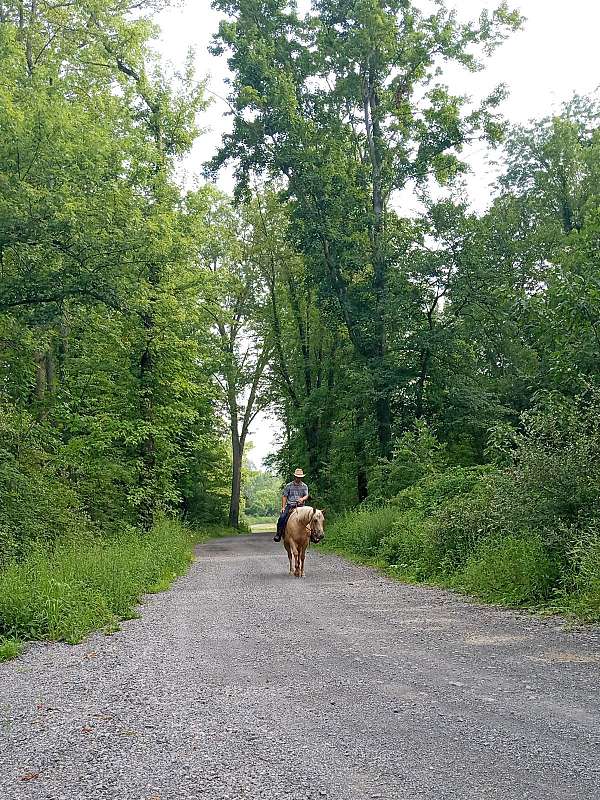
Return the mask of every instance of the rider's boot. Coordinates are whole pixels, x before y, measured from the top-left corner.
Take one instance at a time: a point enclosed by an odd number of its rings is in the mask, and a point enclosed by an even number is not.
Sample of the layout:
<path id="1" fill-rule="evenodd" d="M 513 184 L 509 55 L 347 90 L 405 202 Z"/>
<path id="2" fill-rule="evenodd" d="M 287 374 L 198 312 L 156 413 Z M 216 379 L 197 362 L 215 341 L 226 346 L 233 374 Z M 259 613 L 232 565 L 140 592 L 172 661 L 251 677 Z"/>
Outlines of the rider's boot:
<path id="1" fill-rule="evenodd" d="M 281 525 L 281 522 L 278 522 L 277 527 L 277 531 L 275 536 L 274 539 L 275 542 L 280 542 L 283 537 L 285 530 L 286 525 L 285 524 Z M 286 521 L 287 523 L 287 518 Z"/>

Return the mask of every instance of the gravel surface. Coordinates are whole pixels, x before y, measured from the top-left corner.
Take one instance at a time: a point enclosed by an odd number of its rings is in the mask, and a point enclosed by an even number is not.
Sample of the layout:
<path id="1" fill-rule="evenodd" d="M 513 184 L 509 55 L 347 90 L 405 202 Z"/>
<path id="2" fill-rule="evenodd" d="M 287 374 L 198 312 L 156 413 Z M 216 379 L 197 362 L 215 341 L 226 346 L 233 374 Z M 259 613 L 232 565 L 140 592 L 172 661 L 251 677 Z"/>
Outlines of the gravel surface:
<path id="1" fill-rule="evenodd" d="M 286 552 L 265 535 L 211 541 L 199 547 L 197 562 L 170 592 L 148 597 L 140 619 L 127 621 L 114 636 L 95 635 L 79 646 L 34 644 L 16 661 L 0 664 L 0 800 L 158 800 L 248 798 L 443 800 L 597 799 L 600 795 L 600 629 L 566 630 L 558 619 L 544 620 L 472 604 L 441 590 L 400 585 L 370 570 L 309 550 L 304 581 L 288 577 Z"/>

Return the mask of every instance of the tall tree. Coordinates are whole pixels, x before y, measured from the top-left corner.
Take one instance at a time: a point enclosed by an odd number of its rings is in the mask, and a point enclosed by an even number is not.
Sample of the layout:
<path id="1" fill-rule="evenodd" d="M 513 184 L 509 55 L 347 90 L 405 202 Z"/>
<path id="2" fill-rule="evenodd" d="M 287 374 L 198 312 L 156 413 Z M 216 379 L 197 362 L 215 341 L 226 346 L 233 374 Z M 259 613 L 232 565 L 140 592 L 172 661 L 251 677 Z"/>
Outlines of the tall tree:
<path id="1" fill-rule="evenodd" d="M 233 129 L 213 163 L 213 169 L 229 161 L 235 162 L 239 188 L 244 189 L 255 171 L 284 177 L 294 220 L 294 237 L 322 293 L 334 296 L 357 359 L 369 377 L 364 396 L 374 413 L 379 454 L 388 455 L 391 443 L 391 398 L 395 387 L 389 382 L 388 343 L 395 302 L 389 295 L 389 275 L 394 266 L 391 233 L 394 229 L 391 204 L 395 193 L 413 181 L 424 182 L 432 176 L 444 182 L 464 169 L 457 155 L 464 144 L 481 133 L 495 141 L 500 131 L 493 111 L 504 95 L 499 88 L 477 109 L 468 108 L 467 99 L 451 95 L 438 79 L 441 64 L 455 61 L 472 71 L 481 68 L 476 51 L 489 53 L 521 20 L 503 4 L 492 14 L 483 13 L 478 24 L 460 24 L 441 2 L 436 12 L 425 17 L 413 3 L 345 0 L 322 0 L 303 18 L 282 0 L 216 0 L 215 7 L 225 12 L 231 20 L 222 23 L 215 52 L 230 52 L 229 65 L 233 75 L 230 102 L 236 112 Z"/>
<path id="2" fill-rule="evenodd" d="M 266 296 L 263 317 L 263 324 L 272 343 L 272 367 L 275 401 L 279 411 L 285 438 L 284 459 L 279 467 L 283 473 L 290 474 L 294 463 L 303 463 L 308 470 L 314 491 L 324 488 L 331 438 L 331 424 L 335 399 L 334 388 L 342 346 L 338 320 L 312 284 L 302 255 L 291 244 L 289 209 L 272 190 L 255 194 L 248 208 L 254 231 L 254 258 L 261 275 Z"/>

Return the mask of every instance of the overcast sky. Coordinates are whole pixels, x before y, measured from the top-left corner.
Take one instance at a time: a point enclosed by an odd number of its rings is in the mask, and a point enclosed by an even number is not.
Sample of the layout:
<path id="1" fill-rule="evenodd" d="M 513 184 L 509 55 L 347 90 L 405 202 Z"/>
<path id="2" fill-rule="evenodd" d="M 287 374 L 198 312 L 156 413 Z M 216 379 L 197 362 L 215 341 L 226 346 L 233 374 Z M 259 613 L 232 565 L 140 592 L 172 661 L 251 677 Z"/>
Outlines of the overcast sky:
<path id="1" fill-rule="evenodd" d="M 512 3 L 527 19 L 524 29 L 510 38 L 489 61 L 486 71 L 472 75 L 466 74 L 452 77 L 452 88 L 475 97 L 483 97 L 498 83 L 507 83 L 511 95 L 500 110 L 511 122 L 524 122 L 553 112 L 575 92 L 582 94 L 594 92 L 600 82 L 600 49 L 598 45 L 600 26 L 600 2 L 596 0 L 516 0 Z M 227 72 L 227 61 L 209 55 L 207 48 L 218 24 L 219 15 L 211 9 L 208 0 L 185 0 L 181 6 L 164 12 L 158 17 L 161 33 L 157 46 L 164 59 L 180 68 L 190 47 L 194 49 L 198 77 L 207 77 L 213 103 L 200 119 L 205 132 L 198 140 L 185 166 L 187 181 L 191 183 L 200 172 L 202 164 L 213 155 L 223 134 L 230 124 L 225 103 L 214 95 L 224 96 L 228 92 L 224 82 Z M 484 207 L 490 194 L 489 185 L 492 174 L 484 165 L 481 149 L 473 157 L 474 174 L 469 183 L 475 205 Z M 273 423 L 261 416 L 254 424 L 252 461 L 259 462 L 271 449 Z M 463 18 L 477 17 L 483 7 L 493 8 L 499 3 L 488 0 L 447 0 L 447 5 L 456 7 Z M 231 178 L 225 174 L 220 179 L 220 185 L 228 192 L 231 188 Z"/>

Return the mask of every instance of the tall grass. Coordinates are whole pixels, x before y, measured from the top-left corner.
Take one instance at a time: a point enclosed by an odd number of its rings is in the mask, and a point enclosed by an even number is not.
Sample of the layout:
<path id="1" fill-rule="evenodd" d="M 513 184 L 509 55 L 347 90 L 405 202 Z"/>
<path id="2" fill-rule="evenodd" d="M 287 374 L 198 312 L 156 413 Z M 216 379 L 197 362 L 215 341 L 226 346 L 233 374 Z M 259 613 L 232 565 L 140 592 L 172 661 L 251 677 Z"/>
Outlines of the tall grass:
<path id="1" fill-rule="evenodd" d="M 381 540 L 391 532 L 397 516 L 397 509 L 384 506 L 373 508 L 360 508 L 355 511 L 347 512 L 335 518 L 333 522 L 327 526 L 325 538 L 321 546 L 325 549 L 370 559 L 377 557 Z"/>
<path id="2" fill-rule="evenodd" d="M 509 536 L 483 541 L 452 579 L 451 585 L 490 602 L 515 606 L 540 602 L 550 597 L 559 577 L 558 565 L 547 552 L 540 537 L 534 533 L 524 537 Z"/>
<path id="3" fill-rule="evenodd" d="M 193 537 L 189 530 L 175 520 L 163 519 L 149 532 L 144 534 L 132 529 L 111 538 L 84 538 L 70 537 L 59 541 L 52 546 L 34 545 L 23 560 L 8 565 L 0 574 L 0 660 L 18 654 L 19 642 L 30 640 L 59 640 L 76 644 L 95 629 L 114 630 L 120 621 L 135 616 L 135 608 L 144 593 L 164 590 L 178 576 L 185 572 L 192 558 L 193 542 L 208 535 Z"/>
<path id="4" fill-rule="evenodd" d="M 428 476 L 402 492 L 387 506 L 361 508 L 338 517 L 326 530 L 325 548 L 357 560 L 380 565 L 402 580 L 427 582 L 449 587 L 475 596 L 489 602 L 567 612 L 587 621 L 600 621 L 600 515 L 580 515 L 572 523 L 550 514 L 543 525 L 535 526 L 528 494 L 521 498 L 521 484 L 501 470 L 451 467 L 443 473 Z"/>

